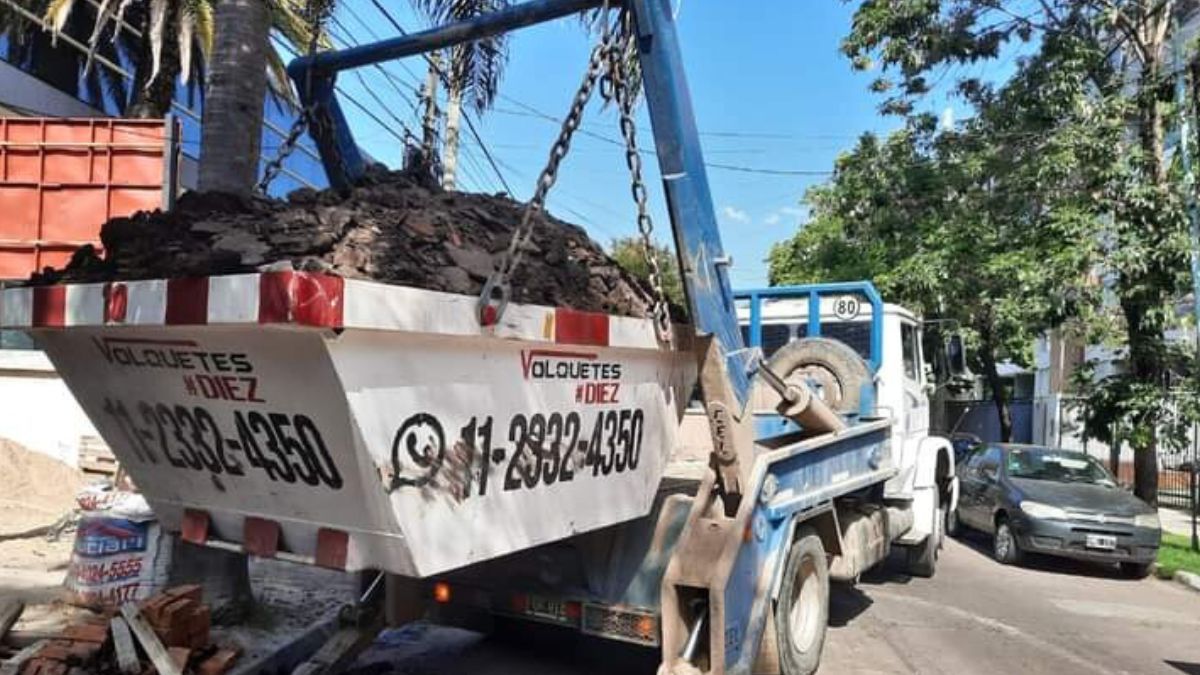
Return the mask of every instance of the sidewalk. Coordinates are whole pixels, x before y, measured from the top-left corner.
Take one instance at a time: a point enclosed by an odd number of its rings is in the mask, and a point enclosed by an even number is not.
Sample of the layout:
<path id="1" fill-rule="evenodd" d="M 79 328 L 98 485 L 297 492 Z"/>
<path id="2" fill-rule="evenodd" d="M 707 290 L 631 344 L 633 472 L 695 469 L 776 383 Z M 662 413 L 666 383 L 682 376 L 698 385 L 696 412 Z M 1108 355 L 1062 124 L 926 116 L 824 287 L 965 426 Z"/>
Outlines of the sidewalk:
<path id="1" fill-rule="evenodd" d="M 1187 536 L 1191 535 L 1191 523 L 1190 514 L 1184 510 L 1160 507 L 1158 511 L 1162 529 L 1165 532 Z"/>

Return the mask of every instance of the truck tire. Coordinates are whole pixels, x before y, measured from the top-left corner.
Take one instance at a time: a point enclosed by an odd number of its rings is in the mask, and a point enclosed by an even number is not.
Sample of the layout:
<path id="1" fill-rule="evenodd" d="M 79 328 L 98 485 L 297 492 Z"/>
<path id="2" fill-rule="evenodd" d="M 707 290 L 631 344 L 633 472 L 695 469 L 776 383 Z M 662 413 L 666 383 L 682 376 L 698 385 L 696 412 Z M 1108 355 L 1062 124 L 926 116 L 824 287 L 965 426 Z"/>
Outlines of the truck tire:
<path id="1" fill-rule="evenodd" d="M 933 529 L 922 543 L 908 548 L 907 553 L 907 566 L 909 574 L 916 577 L 929 578 L 935 575 L 938 556 L 943 540 L 942 534 L 945 521 L 945 513 L 940 504 L 940 495 L 935 494 L 933 524 Z"/>
<path id="2" fill-rule="evenodd" d="M 829 606 L 829 581 L 827 556 L 820 538 L 810 527 L 802 527 L 788 552 L 778 599 L 775 608 L 776 641 L 783 675 L 810 675 L 818 669 L 827 626 Z"/>
<path id="3" fill-rule="evenodd" d="M 839 341 L 827 338 L 815 337 L 797 340 L 784 345 L 769 359 L 768 366 L 786 382 L 801 384 L 810 379 L 819 384 L 821 397 L 830 408 L 841 414 L 856 414 L 860 412 L 861 396 L 864 385 L 871 384 L 871 374 L 867 362 L 849 346 Z M 773 412 L 779 401 L 778 393 L 762 382 L 757 388 L 753 409 Z"/>

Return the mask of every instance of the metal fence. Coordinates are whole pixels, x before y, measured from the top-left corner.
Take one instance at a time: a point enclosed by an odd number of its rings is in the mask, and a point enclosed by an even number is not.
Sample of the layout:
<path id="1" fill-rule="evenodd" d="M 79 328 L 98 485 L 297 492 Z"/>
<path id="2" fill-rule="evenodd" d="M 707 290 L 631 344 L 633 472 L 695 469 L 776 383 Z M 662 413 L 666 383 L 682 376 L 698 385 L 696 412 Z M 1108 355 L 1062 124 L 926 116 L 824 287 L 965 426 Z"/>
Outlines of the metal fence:
<path id="1" fill-rule="evenodd" d="M 1122 441 L 1119 426 L 1114 436 L 1119 441 L 1113 446 L 1083 436 L 1083 423 L 1088 411 L 1080 400 L 1064 396 L 1052 396 L 1037 398 L 1034 403 L 1033 443 L 1087 452 L 1106 464 L 1122 484 L 1132 485 L 1134 479 L 1133 452 L 1127 443 Z M 1200 467 L 1200 450 L 1197 446 L 1198 432 L 1194 429 L 1180 437 L 1168 429 L 1160 430 L 1157 453 L 1158 475 L 1158 505 L 1191 510 L 1196 507 L 1200 497 L 1198 493 L 1196 472 Z M 1163 406 L 1174 408 L 1168 399 Z"/>

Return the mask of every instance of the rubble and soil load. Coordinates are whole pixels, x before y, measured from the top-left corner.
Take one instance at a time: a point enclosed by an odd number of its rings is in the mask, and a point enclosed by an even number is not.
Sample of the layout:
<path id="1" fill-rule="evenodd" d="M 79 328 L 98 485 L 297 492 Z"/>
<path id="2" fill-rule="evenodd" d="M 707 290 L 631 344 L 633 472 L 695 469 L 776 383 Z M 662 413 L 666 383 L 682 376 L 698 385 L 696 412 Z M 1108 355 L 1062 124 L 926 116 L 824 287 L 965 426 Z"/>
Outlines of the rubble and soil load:
<path id="1" fill-rule="evenodd" d="M 378 171 L 345 196 L 331 190 L 300 189 L 282 200 L 211 193 L 186 193 L 171 212 L 143 212 L 109 221 L 102 228 L 103 259 L 90 246 L 80 250 L 65 269 L 34 275 L 34 283 L 89 282 L 216 275 L 249 272 L 289 262 L 297 270 L 326 272 L 347 278 L 367 279 L 467 295 L 478 295 L 521 220 L 523 205 L 506 197 L 444 191 L 426 186 L 403 173 Z M 512 273 L 512 301 L 631 316 L 649 316 L 653 304 L 651 291 L 621 268 L 581 228 L 544 214 L 539 220 L 521 265 Z"/>

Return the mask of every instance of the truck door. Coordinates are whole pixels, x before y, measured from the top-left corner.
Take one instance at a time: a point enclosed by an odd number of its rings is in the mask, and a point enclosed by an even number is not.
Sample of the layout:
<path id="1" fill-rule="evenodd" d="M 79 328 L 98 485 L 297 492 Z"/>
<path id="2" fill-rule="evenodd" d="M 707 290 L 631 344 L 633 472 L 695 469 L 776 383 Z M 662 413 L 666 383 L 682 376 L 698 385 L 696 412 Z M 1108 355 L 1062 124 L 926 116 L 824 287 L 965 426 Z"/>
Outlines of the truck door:
<path id="1" fill-rule="evenodd" d="M 924 375 L 921 357 L 919 328 L 915 325 L 907 322 L 902 322 L 900 327 L 903 364 L 904 418 L 905 444 L 927 436 L 929 424 L 929 403 L 924 384 Z"/>

